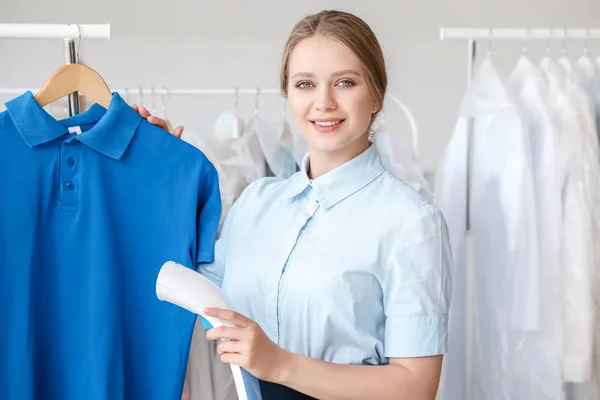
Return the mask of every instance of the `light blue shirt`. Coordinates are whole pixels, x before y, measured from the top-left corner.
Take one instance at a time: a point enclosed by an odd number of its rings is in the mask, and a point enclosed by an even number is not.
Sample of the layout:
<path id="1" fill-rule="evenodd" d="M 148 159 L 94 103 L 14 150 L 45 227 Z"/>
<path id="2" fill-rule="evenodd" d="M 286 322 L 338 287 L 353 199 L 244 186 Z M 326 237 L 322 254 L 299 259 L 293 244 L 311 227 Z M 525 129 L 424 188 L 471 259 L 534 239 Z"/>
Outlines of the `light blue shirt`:
<path id="1" fill-rule="evenodd" d="M 245 190 L 226 218 L 221 236 L 216 245 L 215 263 L 200 266 L 200 272 L 220 285 L 238 311 L 259 323 L 269 338 L 286 350 L 334 363 L 349 364 L 386 364 L 389 357 L 415 357 L 442 354 L 446 351 L 448 315 L 451 287 L 452 259 L 445 220 L 438 208 L 425 202 L 412 188 L 386 171 L 374 146 L 370 146 L 363 154 L 313 181 L 307 176 L 308 156 L 304 160 L 301 170 L 289 179 L 267 178 L 256 181 Z"/>

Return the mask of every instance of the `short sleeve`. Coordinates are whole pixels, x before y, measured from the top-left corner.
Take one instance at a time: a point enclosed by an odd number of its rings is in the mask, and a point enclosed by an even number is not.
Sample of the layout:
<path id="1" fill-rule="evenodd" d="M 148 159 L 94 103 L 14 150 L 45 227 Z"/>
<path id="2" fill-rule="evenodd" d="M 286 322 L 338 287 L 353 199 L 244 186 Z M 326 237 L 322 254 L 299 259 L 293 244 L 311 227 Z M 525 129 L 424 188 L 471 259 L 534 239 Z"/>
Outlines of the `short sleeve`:
<path id="1" fill-rule="evenodd" d="M 225 271 L 227 254 L 233 241 L 233 234 L 235 230 L 234 226 L 237 213 L 242 204 L 247 197 L 252 185 L 252 184 L 245 188 L 240 196 L 234 203 L 225 217 L 222 227 L 214 248 L 214 258 L 212 262 L 203 264 L 198 264 L 196 270 L 202 275 L 209 279 L 218 286 L 221 287 Z"/>
<path id="2" fill-rule="evenodd" d="M 448 326 L 448 313 L 452 287 L 452 274 L 453 264 L 446 223 L 440 210 L 432 204 L 423 210 L 395 237 L 389 237 L 390 241 L 386 274 L 382 283 L 384 308 L 386 318 L 384 352 L 385 357 L 421 357 L 446 353 L 447 348 Z"/>
<path id="3" fill-rule="evenodd" d="M 217 172 L 212 163 L 207 163 L 202 177 L 202 181 L 199 186 L 198 206 L 197 210 L 196 225 L 197 240 L 196 247 L 196 264 L 212 263 L 214 260 L 215 244 L 221 215 L 221 199 Z"/>

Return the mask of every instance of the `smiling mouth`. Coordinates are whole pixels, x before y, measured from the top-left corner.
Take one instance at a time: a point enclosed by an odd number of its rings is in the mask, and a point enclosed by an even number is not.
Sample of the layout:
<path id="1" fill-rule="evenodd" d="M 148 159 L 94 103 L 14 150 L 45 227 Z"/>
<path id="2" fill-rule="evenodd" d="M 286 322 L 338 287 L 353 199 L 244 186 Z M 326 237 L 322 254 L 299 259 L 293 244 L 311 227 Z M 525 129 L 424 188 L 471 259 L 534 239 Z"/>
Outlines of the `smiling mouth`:
<path id="1" fill-rule="evenodd" d="M 330 121 L 310 121 L 314 124 L 321 127 L 329 127 L 333 126 L 338 125 L 344 121 L 343 118 L 342 120 Z"/>

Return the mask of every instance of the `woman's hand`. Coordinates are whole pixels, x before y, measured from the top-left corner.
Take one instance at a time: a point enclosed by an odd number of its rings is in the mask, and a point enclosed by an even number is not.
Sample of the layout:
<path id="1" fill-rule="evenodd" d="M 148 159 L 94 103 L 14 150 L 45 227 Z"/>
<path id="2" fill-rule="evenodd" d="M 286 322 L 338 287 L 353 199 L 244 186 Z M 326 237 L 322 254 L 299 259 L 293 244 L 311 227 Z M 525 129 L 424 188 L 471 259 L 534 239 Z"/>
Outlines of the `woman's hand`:
<path id="1" fill-rule="evenodd" d="M 135 103 L 131 107 L 150 123 L 158 126 L 167 131 L 170 131 L 167 123 L 165 120 L 155 116 L 152 116 L 148 110 L 144 107 L 138 107 Z M 176 137 L 180 138 L 183 132 L 183 126 L 177 126 L 172 133 Z"/>
<path id="2" fill-rule="evenodd" d="M 259 379 L 266 381 L 279 382 L 293 354 L 284 350 L 271 341 L 258 324 L 252 320 L 234 311 L 217 308 L 208 308 L 204 310 L 207 315 L 232 322 L 236 327 L 223 326 L 214 328 L 207 331 L 206 336 L 208 340 L 227 339 L 220 342 L 217 348 L 223 362 L 232 363 L 240 366 Z"/>

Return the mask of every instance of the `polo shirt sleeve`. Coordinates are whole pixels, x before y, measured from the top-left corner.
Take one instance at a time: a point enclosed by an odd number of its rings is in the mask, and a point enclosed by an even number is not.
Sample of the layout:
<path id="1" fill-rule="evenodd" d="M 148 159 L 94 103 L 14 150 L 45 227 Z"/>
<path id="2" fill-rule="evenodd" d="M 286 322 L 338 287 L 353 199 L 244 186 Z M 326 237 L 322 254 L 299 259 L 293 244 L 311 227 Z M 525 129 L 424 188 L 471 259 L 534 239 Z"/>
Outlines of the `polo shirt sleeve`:
<path id="1" fill-rule="evenodd" d="M 254 185 L 252 183 L 244 189 L 239 197 L 234 203 L 227 214 L 225 216 L 220 233 L 214 247 L 214 257 L 212 262 L 208 263 L 198 263 L 196 268 L 197 272 L 209 279 L 218 286 L 222 287 L 223 278 L 225 273 L 227 253 L 232 246 L 235 221 L 240 208 L 242 204 L 247 197 L 250 188 Z M 220 216 L 217 221 L 218 224 Z"/>
<path id="2" fill-rule="evenodd" d="M 389 242 L 386 273 L 382 283 L 384 308 L 386 318 L 385 329 L 384 356 L 389 357 L 419 357 L 442 354 L 447 351 L 448 323 L 448 315 L 451 293 L 451 284 L 453 264 L 446 223 L 440 210 L 434 206 L 428 205 L 406 225 L 399 234 L 388 238 Z"/>
<path id="3" fill-rule="evenodd" d="M 215 246 L 221 213 L 221 199 L 217 172 L 212 163 L 207 162 L 204 167 L 204 171 L 202 175 L 202 181 L 199 186 L 199 191 L 197 212 L 196 219 L 196 264 L 204 264 L 214 262 Z"/>

